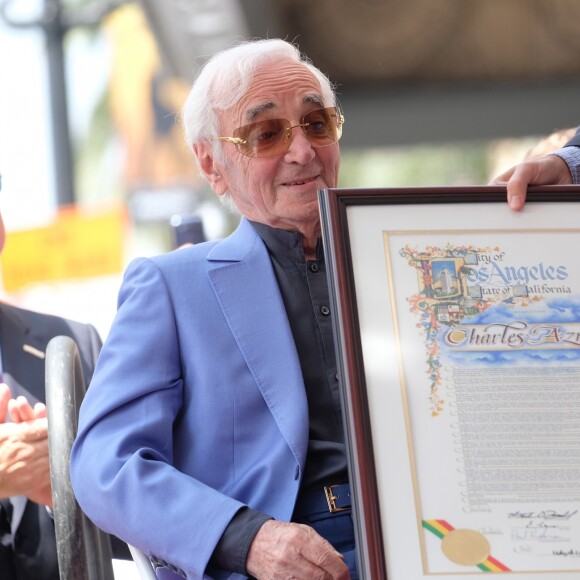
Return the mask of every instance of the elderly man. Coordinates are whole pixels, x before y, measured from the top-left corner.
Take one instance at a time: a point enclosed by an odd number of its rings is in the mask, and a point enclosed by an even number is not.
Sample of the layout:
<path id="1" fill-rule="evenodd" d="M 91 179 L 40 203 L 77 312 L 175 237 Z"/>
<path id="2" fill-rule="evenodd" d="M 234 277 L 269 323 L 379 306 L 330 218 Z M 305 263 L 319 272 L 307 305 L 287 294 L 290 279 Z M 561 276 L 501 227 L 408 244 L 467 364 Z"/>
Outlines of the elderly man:
<path id="1" fill-rule="evenodd" d="M 220 578 L 250 576 L 260 579 L 344 579 L 357 577 L 344 439 L 316 190 L 337 186 L 340 138 L 343 119 L 328 79 L 286 41 L 268 40 L 241 44 L 213 57 L 199 73 L 184 108 L 185 133 L 202 173 L 218 196 L 239 210 L 243 217 L 237 230 L 223 241 L 205 243 L 151 259 L 138 259 L 129 266 L 120 292 L 118 313 L 99 359 L 93 380 L 82 406 L 78 435 L 71 458 L 72 483 L 82 508 L 101 527 L 148 553 L 166 578 L 170 570 L 188 578 Z"/>
<path id="2" fill-rule="evenodd" d="M 286 41 L 269 40 L 244 43 L 217 55 L 206 64 L 194 84 L 183 111 L 186 134 L 202 172 L 216 194 L 232 203 L 244 217 L 236 231 L 223 241 L 205 243 L 154 258 L 137 260 L 128 267 L 120 292 L 118 311 L 81 410 L 79 430 L 71 458 L 71 479 L 80 504 L 95 523 L 144 551 L 158 564 L 188 578 L 230 577 L 347 579 L 357 577 L 344 440 L 317 200 L 318 189 L 336 186 L 339 167 L 339 141 L 343 121 L 329 80 Z M 325 489 L 344 512 L 327 502 Z"/>

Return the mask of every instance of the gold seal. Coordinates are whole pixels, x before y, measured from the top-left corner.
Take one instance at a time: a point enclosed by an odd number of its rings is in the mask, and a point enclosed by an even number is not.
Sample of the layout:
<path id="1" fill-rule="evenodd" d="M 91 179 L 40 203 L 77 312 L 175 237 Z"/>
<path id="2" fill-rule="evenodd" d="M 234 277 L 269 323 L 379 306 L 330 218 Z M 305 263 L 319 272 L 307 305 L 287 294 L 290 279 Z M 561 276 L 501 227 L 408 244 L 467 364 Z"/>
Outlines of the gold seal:
<path id="1" fill-rule="evenodd" d="M 457 529 L 451 531 L 442 538 L 442 551 L 449 560 L 459 565 L 472 566 L 479 564 L 487 558 L 490 554 L 490 545 L 486 537 L 479 532 L 467 529 Z"/>

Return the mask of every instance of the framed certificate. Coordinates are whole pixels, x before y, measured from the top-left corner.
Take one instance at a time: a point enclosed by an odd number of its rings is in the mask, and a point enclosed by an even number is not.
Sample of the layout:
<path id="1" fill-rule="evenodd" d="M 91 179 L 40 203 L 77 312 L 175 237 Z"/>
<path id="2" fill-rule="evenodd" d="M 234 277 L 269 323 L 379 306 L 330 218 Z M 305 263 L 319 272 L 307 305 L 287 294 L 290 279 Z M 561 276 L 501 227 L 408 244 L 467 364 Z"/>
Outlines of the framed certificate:
<path id="1" fill-rule="evenodd" d="M 524 211 L 514 212 L 507 207 L 505 187 L 486 187 L 358 190 L 329 188 L 319 194 L 341 384 L 360 570 L 364 579 L 404 580 L 434 577 L 453 580 L 489 573 L 515 573 L 524 580 L 571 579 L 580 577 L 580 186 L 555 186 L 530 190 Z"/>

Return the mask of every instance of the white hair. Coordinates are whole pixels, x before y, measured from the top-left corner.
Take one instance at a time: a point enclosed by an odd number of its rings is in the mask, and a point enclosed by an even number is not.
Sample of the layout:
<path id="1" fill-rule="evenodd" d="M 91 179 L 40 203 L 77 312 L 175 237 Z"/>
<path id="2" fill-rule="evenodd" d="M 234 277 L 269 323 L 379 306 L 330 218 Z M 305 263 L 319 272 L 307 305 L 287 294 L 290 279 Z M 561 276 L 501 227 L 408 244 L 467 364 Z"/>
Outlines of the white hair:
<path id="1" fill-rule="evenodd" d="M 243 42 L 216 54 L 207 61 L 198 74 L 183 107 L 182 118 L 186 141 L 190 148 L 195 144 L 205 141 L 214 141 L 214 155 L 222 161 L 221 150 L 221 142 L 216 140 L 219 135 L 219 124 L 217 111 L 226 111 L 233 107 L 247 91 L 256 70 L 260 64 L 276 59 L 288 59 L 304 65 L 319 81 L 325 106 L 336 106 L 336 97 L 329 78 L 317 68 L 301 53 L 297 47 L 286 41 L 279 39 L 265 39 Z"/>

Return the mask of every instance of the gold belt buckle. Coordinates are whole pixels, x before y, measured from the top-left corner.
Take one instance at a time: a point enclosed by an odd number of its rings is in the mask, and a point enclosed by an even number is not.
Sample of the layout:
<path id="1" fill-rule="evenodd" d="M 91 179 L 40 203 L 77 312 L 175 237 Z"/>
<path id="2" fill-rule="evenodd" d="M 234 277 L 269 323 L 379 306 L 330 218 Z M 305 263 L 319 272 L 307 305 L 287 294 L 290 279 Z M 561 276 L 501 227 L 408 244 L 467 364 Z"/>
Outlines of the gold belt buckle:
<path id="1" fill-rule="evenodd" d="M 332 486 L 325 486 L 324 489 L 328 506 L 330 513 L 334 513 L 344 511 L 351 509 L 350 507 L 336 507 L 336 500 L 340 498 L 334 495 L 333 488 L 337 486 L 334 485 Z"/>

